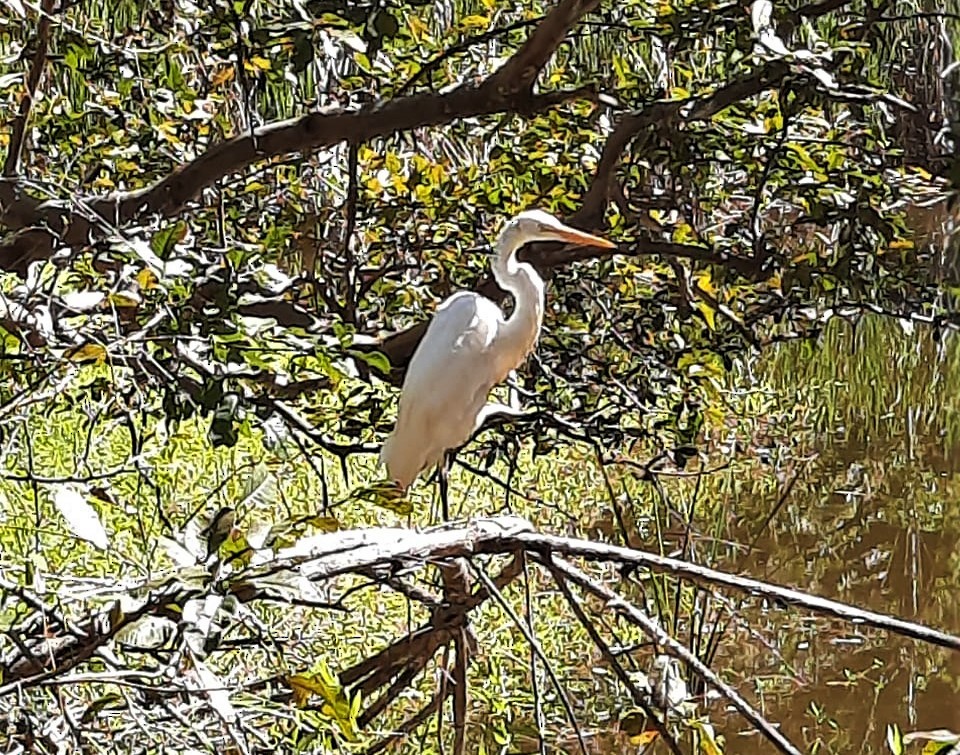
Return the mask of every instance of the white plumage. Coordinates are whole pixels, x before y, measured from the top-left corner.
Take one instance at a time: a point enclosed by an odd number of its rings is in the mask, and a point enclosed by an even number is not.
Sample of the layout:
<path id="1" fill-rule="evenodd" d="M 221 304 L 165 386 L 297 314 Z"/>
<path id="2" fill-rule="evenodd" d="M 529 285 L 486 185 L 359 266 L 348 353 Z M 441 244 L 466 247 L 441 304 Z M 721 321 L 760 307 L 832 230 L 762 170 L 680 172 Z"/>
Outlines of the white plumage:
<path id="1" fill-rule="evenodd" d="M 459 292 L 441 303 L 411 360 L 403 383 L 396 426 L 382 447 L 380 458 L 392 480 L 405 490 L 422 471 L 443 462 L 445 451 L 461 446 L 479 426 L 490 390 L 521 364 L 535 346 L 542 323 L 544 300 L 544 283 L 531 265 L 516 261 L 516 253 L 524 244 L 535 241 L 562 241 L 609 248 L 615 246 L 607 240 L 570 228 L 542 210 L 522 212 L 506 224 L 497 242 L 492 274 L 500 286 L 514 296 L 514 310 L 508 319 L 493 301 L 473 292 Z"/>

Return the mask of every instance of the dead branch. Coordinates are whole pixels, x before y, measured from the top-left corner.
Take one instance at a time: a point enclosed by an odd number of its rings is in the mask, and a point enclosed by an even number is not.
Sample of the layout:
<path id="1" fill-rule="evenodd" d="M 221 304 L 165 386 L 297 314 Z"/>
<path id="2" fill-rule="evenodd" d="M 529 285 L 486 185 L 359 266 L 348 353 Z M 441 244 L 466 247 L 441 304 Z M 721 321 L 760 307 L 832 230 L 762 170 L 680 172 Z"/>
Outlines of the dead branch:
<path id="1" fill-rule="evenodd" d="M 655 642 L 683 661 L 707 682 L 721 692 L 736 709 L 781 752 L 791 755 L 801 755 L 800 750 L 732 688 L 724 682 L 692 652 L 671 636 L 652 618 L 613 591 L 597 582 L 565 561 L 548 556 L 544 561 L 570 581 L 604 600 L 607 607 L 616 611 L 641 628 Z"/>
<path id="2" fill-rule="evenodd" d="M 602 655 L 610 665 L 625 688 L 630 692 L 633 704 L 641 708 L 647 717 L 674 755 L 682 755 L 678 744 L 660 717 L 650 706 L 645 696 L 595 627 L 569 586 L 567 577 L 556 565 L 552 558 L 546 564 L 570 607 L 580 623 Z"/>
<path id="3" fill-rule="evenodd" d="M 844 603 L 810 595 L 801 591 L 762 581 L 730 574 L 681 560 L 642 551 L 580 539 L 559 537 L 535 533 L 530 529 L 505 538 L 515 547 L 521 547 L 542 555 L 555 554 L 580 557 L 593 561 L 604 561 L 644 567 L 658 573 L 666 573 L 685 578 L 697 584 L 714 587 L 721 586 L 801 608 L 816 614 L 824 615 L 894 633 L 953 650 L 960 650 L 960 637 L 915 623 L 865 610 Z"/>
<path id="4" fill-rule="evenodd" d="M 749 721 L 766 734 L 783 753 L 797 750 L 712 671 L 639 609 L 565 560 L 563 556 L 643 568 L 680 577 L 710 588 L 723 587 L 862 625 L 890 631 L 954 650 L 960 650 L 960 637 L 784 587 L 637 550 L 579 539 L 536 533 L 528 521 L 510 515 L 442 525 L 419 533 L 403 528 L 349 530 L 304 538 L 295 546 L 279 551 L 271 560 L 226 576 L 200 580 L 194 566 L 143 586 L 142 602 L 136 610 L 124 615 L 116 604 L 92 616 L 82 627 L 72 627 L 54 598 L 43 600 L 21 588 L 29 613 L 8 636 L 16 640 L 0 660 L 5 670 L 0 695 L 56 684 L 73 670 L 96 655 L 108 659 L 118 632 L 149 616 L 168 618 L 182 616 L 187 603 L 213 595 L 229 595 L 243 603 L 277 598 L 269 593 L 270 577 L 283 574 L 326 584 L 343 575 L 403 575 L 430 565 L 440 565 L 446 590 L 442 600 L 433 602 L 428 619 L 418 629 L 340 674 L 340 682 L 367 699 L 377 695 L 357 719 L 361 725 L 369 725 L 420 674 L 441 647 L 453 650 L 452 682 L 434 700 L 397 730 L 409 732 L 453 695 L 455 713 L 454 741 L 462 740 L 466 706 L 463 672 L 475 650 L 467 614 L 489 598 L 497 599 L 531 643 L 541 662 L 547 663 L 526 625 L 499 592 L 521 574 L 524 552 L 552 571 L 569 601 L 568 581 L 603 599 L 605 605 L 639 627 L 729 699 Z M 478 555 L 513 556 L 494 579 L 486 575 L 489 564 L 476 561 Z M 468 564 L 481 583 L 471 590 L 463 563 Z M 587 626 L 588 633 L 609 661 L 612 654 Z M 177 692 L 175 685 L 168 690 L 151 687 L 152 693 L 160 697 Z M 573 611 L 585 626 L 591 623 L 577 605 Z M 628 685 L 635 702 L 641 693 Z"/>

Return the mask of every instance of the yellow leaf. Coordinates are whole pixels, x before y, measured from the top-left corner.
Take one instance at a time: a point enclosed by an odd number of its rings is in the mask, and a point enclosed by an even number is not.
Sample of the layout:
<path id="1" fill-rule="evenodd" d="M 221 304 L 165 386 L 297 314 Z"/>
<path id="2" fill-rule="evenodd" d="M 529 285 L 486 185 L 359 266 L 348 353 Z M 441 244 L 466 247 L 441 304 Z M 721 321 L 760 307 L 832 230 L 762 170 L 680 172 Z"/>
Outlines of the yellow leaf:
<path id="1" fill-rule="evenodd" d="M 712 277 L 709 271 L 701 271 L 695 275 L 695 282 L 699 288 L 711 297 L 715 299 L 717 296 L 717 290 L 715 285 L 712 280 Z"/>
<path id="2" fill-rule="evenodd" d="M 694 304 L 703 316 L 710 330 L 712 331 L 716 330 L 715 314 L 715 310 L 704 302 L 699 301 Z"/>
<path id="3" fill-rule="evenodd" d="M 233 80 L 235 74 L 235 70 L 233 66 L 221 66 L 214 74 L 212 78 L 212 85 L 215 87 L 221 86 Z"/>
<path id="4" fill-rule="evenodd" d="M 655 729 L 648 729 L 635 736 L 631 736 L 629 739 L 630 743 L 641 747 L 648 745 L 656 739 L 659 734 Z"/>
<path id="5" fill-rule="evenodd" d="M 238 562 L 244 566 L 249 566 L 253 556 L 254 552 L 243 532 L 236 528 L 232 528 L 227 537 L 217 550 L 224 561 Z"/>
<path id="6" fill-rule="evenodd" d="M 411 14 L 407 14 L 407 24 L 413 38 L 419 42 L 425 32 L 427 32 L 429 28 L 425 22 L 417 16 Z"/>
<path id="7" fill-rule="evenodd" d="M 141 291 L 146 291 L 158 287 L 158 278 L 152 270 L 148 268 L 144 268 L 137 274 L 136 279 Z"/>
<path id="8" fill-rule="evenodd" d="M 293 692 L 293 702 L 298 707 L 305 707 L 313 694 L 322 698 L 324 702 L 321 706 L 321 712 L 333 720 L 347 739 L 356 742 L 358 729 L 356 723 L 357 712 L 359 711 L 359 692 L 353 701 L 351 701 L 337 678 L 330 671 L 322 661 L 317 671 L 312 673 L 287 676 L 286 681 Z"/>
<path id="9" fill-rule="evenodd" d="M 700 751 L 708 755 L 723 755 L 722 743 L 721 738 L 717 737 L 713 728 L 711 725 L 702 721 L 695 721 L 692 726 L 700 732 Z"/>
<path id="10" fill-rule="evenodd" d="M 271 66 L 271 62 L 268 60 L 260 56 L 253 56 L 249 62 L 254 69 L 264 70 L 262 71 L 270 70 Z"/>
<path id="11" fill-rule="evenodd" d="M 339 530 L 340 526 L 339 522 L 336 518 L 328 516 L 319 516 L 319 515 L 310 519 L 310 523 L 320 531 L 323 532 L 333 532 Z"/>
<path id="12" fill-rule="evenodd" d="M 353 491 L 353 497 L 370 502 L 377 506 L 405 516 L 411 513 L 413 509 L 412 502 L 406 498 L 404 491 L 391 481 L 381 481 Z"/>
<path id="13" fill-rule="evenodd" d="M 108 297 L 108 301 L 116 307 L 121 308 L 137 307 L 142 301 L 141 297 L 136 293 L 132 291 L 124 290 L 112 293 Z"/>
<path id="14" fill-rule="evenodd" d="M 66 352 L 66 357 L 72 361 L 79 362 L 95 361 L 101 363 L 105 361 L 107 354 L 106 348 L 100 344 L 89 342 L 79 347 L 71 349 Z"/>
<path id="15" fill-rule="evenodd" d="M 908 239 L 899 239 L 891 241 L 888 245 L 888 248 L 892 250 L 899 250 L 903 249 L 908 250 L 912 250 L 915 245 L 913 241 Z"/>
<path id="16" fill-rule="evenodd" d="M 688 243 L 696 240 L 696 233 L 690 224 L 682 222 L 673 227 L 672 234 L 672 240 L 676 243 Z"/>
<path id="17" fill-rule="evenodd" d="M 462 19 L 461 25 L 468 28 L 486 28 L 489 24 L 489 18 L 484 16 L 476 15 L 470 15 Z"/>

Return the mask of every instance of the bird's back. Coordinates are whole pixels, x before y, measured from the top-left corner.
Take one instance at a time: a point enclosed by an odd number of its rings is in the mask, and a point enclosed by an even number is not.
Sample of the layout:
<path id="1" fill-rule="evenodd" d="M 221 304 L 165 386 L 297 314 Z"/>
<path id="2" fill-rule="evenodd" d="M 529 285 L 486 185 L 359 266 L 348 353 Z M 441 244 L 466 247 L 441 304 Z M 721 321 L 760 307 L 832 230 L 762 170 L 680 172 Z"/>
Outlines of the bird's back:
<path id="1" fill-rule="evenodd" d="M 493 302 L 473 292 L 461 292 L 448 299 L 438 309 L 410 362 L 403 385 L 396 427 L 383 446 L 380 457 L 391 477 L 406 488 L 423 469 L 441 461 L 444 452 L 465 442 L 473 432 L 476 419 L 491 389 L 503 377 L 489 352 L 503 323 L 502 313 Z"/>

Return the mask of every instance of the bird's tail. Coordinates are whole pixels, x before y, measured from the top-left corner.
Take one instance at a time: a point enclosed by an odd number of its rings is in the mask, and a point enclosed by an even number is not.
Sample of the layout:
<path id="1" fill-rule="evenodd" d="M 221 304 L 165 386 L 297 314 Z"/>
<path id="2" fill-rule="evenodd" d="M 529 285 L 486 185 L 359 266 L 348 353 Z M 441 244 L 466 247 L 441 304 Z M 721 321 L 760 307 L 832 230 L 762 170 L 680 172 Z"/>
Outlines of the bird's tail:
<path id="1" fill-rule="evenodd" d="M 423 467 L 422 450 L 408 440 L 406 444 L 398 443 L 396 430 L 383 442 L 378 460 L 386 467 L 388 477 L 397 483 L 404 489 L 408 488 Z"/>

